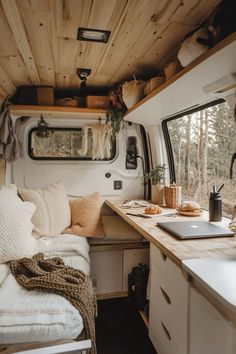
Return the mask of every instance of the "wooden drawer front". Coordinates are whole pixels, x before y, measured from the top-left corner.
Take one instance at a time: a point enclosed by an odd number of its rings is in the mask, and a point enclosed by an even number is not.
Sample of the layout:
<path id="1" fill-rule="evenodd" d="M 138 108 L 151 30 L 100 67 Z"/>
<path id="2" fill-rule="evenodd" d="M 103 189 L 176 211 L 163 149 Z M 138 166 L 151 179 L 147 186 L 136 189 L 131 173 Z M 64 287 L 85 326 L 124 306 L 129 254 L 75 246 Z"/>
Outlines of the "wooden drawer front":
<path id="1" fill-rule="evenodd" d="M 165 322 L 159 315 L 155 313 L 156 312 L 151 310 L 149 320 L 149 335 L 152 342 L 155 348 L 159 354 L 187 354 L 187 343 L 183 337 L 176 331 L 169 328 Z"/>
<path id="2" fill-rule="evenodd" d="M 150 251 L 151 268 L 153 264 L 164 274 L 164 275 L 172 284 L 178 292 L 187 296 L 188 292 L 188 284 L 184 278 L 180 268 L 175 264 L 156 247 L 155 245 L 151 244 Z"/>
<path id="3" fill-rule="evenodd" d="M 182 336 L 183 340 L 187 342 L 187 328 L 188 306 L 188 298 L 185 296 L 178 293 L 173 286 L 154 265 L 152 269 L 151 280 L 150 303 L 150 311 L 153 311 L 159 315 L 163 320 L 166 324 L 168 328 L 172 328 Z"/>

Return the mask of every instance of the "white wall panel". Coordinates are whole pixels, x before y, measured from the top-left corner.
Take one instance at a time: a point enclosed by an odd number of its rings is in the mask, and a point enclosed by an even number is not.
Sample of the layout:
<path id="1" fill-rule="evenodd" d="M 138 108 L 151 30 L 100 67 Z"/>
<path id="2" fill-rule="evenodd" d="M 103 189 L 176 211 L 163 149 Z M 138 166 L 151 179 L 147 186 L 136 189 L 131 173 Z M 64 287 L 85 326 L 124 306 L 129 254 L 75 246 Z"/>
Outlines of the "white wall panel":
<path id="1" fill-rule="evenodd" d="M 60 180 L 65 184 L 68 194 L 76 196 L 82 196 L 96 191 L 100 192 L 103 198 L 127 199 L 136 198 L 143 198 L 143 187 L 142 168 L 140 159 L 138 159 L 138 166 L 137 170 L 125 170 L 126 148 L 126 143 L 127 135 L 137 137 L 138 153 L 142 155 L 142 149 L 140 141 L 140 135 L 138 126 L 132 125 L 133 126 L 126 125 L 126 128 L 119 133 L 117 147 L 117 156 L 112 162 L 86 161 L 46 161 L 32 160 L 28 154 L 28 135 L 30 130 L 37 125 L 38 117 L 34 117 L 24 123 L 20 129 L 20 140 L 23 146 L 23 158 L 16 161 L 8 165 L 8 183 L 14 183 L 20 187 L 32 188 L 41 187 L 54 182 Z M 48 119 L 44 117 L 51 127 L 80 127 L 87 123 L 85 120 L 71 119 L 56 119 Z M 122 180 L 122 190 L 114 190 L 113 186 L 115 180 Z M 111 172 L 111 178 L 105 178 L 106 172 Z M 90 119 L 89 124 L 92 124 Z M 94 123 L 98 122 L 95 119 Z"/>

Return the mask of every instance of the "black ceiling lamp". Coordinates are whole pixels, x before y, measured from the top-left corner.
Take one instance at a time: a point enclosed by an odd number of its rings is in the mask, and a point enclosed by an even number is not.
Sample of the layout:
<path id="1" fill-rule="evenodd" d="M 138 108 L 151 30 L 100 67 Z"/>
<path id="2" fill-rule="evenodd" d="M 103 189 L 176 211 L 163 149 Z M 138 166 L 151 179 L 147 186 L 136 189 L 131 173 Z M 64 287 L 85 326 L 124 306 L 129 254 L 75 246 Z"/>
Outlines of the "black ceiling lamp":
<path id="1" fill-rule="evenodd" d="M 81 81 L 81 89 L 86 87 L 86 82 L 88 77 L 91 73 L 91 69 L 85 68 L 77 68 L 77 71 L 76 72 L 78 76 Z"/>
<path id="2" fill-rule="evenodd" d="M 79 27 L 78 29 L 77 38 L 78 40 L 83 41 L 90 41 L 94 42 L 107 43 L 109 39 L 111 32 L 112 31 L 104 30 L 100 30 L 96 29 Z"/>

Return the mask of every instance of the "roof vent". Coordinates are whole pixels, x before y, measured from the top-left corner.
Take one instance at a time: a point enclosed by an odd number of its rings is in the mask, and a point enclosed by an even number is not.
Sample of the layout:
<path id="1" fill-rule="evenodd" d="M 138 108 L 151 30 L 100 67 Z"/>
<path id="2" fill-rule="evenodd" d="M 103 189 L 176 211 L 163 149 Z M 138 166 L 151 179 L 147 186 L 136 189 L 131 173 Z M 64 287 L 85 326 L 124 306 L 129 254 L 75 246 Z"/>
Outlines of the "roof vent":
<path id="1" fill-rule="evenodd" d="M 93 29 L 89 28 L 85 28 L 79 27 L 78 29 L 77 38 L 78 40 L 85 41 L 90 41 L 94 42 L 107 43 L 111 32 L 112 31 Z"/>

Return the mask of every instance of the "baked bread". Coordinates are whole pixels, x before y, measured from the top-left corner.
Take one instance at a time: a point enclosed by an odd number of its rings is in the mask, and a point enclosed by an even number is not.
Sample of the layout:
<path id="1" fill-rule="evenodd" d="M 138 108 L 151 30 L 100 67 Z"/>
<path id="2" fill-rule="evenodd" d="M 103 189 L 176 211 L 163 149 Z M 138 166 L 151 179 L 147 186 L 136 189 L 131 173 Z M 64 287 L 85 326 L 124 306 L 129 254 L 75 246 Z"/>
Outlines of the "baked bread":
<path id="1" fill-rule="evenodd" d="M 146 214 L 161 214 L 162 210 L 158 205 L 150 204 L 149 206 L 144 209 L 146 210 L 144 210 Z"/>
<path id="2" fill-rule="evenodd" d="M 181 203 L 177 209 L 178 211 L 183 212 L 200 213 L 201 211 L 201 207 L 197 202 L 193 201 L 186 201 L 182 203 Z"/>

